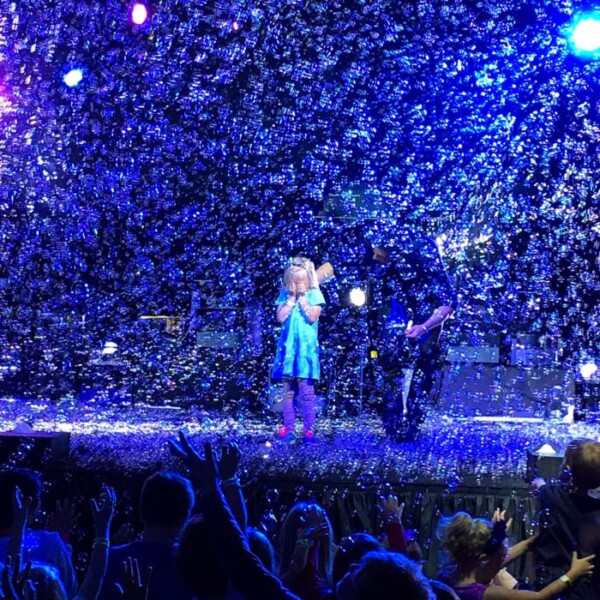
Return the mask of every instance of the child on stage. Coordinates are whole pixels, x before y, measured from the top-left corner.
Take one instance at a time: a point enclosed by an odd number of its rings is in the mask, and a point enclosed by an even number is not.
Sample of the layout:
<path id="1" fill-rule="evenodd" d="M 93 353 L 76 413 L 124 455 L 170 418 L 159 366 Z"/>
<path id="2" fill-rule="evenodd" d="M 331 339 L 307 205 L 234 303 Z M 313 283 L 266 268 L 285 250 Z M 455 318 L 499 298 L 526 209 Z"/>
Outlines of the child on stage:
<path id="1" fill-rule="evenodd" d="M 294 399 L 298 397 L 302 408 L 304 427 L 304 442 L 315 442 L 314 428 L 316 417 L 316 402 L 314 382 L 319 380 L 320 374 L 318 335 L 318 321 L 325 300 L 319 286 L 318 275 L 312 262 L 305 257 L 295 257 L 283 275 L 283 287 L 276 301 L 277 309 L 276 315 L 281 326 L 281 330 L 272 372 L 272 379 L 284 379 L 283 414 L 284 423 L 277 436 L 287 442 L 293 442 L 295 438 L 295 422 Z"/>

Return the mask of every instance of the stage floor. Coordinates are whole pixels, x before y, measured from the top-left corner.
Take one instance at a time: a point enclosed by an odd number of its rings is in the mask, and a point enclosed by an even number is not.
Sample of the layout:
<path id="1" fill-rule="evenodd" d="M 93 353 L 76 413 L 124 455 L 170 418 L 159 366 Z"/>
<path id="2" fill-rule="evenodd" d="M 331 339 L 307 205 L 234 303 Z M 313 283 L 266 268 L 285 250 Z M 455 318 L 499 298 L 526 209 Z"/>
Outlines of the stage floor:
<path id="1" fill-rule="evenodd" d="M 341 484 L 369 490 L 383 484 L 408 484 L 441 485 L 453 490 L 460 486 L 524 487 L 528 450 L 536 450 L 546 443 L 561 452 L 570 440 L 580 437 L 600 438 L 598 423 L 565 423 L 555 420 L 451 417 L 434 411 L 429 413 L 418 442 L 398 444 L 387 439 L 377 415 L 371 414 L 333 418 L 324 417 L 318 420 L 318 443 L 309 445 L 300 442 L 289 444 L 276 440 L 274 435 L 279 423 L 279 416 L 208 412 L 195 409 L 141 405 L 112 406 L 104 402 L 44 402 L 3 397 L 0 401 L 0 432 L 8 432 L 28 422 L 37 432 L 70 432 L 70 454 L 65 464 L 68 468 L 118 471 L 135 474 L 173 465 L 175 460 L 169 455 L 167 441 L 184 429 L 194 442 L 235 440 L 243 451 L 244 480 L 271 479 L 309 482 L 313 485 Z"/>

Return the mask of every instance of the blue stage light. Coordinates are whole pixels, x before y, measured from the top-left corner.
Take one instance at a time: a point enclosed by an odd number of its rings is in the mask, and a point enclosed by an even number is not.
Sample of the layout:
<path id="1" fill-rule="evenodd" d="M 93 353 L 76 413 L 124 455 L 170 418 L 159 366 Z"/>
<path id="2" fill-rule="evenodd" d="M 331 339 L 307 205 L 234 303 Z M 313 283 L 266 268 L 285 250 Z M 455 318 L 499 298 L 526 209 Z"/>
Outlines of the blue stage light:
<path id="1" fill-rule="evenodd" d="M 580 14 L 574 21 L 569 38 L 569 43 L 572 51 L 577 54 L 593 58 L 600 57 L 600 12 Z"/>
<path id="2" fill-rule="evenodd" d="M 71 69 L 63 78 L 64 83 L 69 87 L 75 87 L 80 83 L 83 78 L 83 71 L 80 69 Z"/>

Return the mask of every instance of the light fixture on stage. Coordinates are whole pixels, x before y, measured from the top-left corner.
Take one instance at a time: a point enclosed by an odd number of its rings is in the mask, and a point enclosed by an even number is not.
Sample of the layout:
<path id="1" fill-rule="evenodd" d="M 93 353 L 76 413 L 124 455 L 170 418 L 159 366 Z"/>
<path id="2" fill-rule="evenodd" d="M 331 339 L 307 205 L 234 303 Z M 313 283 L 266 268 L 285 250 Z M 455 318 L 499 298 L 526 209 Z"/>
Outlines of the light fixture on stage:
<path id="1" fill-rule="evenodd" d="M 339 291 L 338 295 L 341 306 L 356 309 L 362 309 L 371 303 L 370 293 L 370 287 L 368 283 L 360 282 L 360 281 L 344 285 Z"/>
<path id="2" fill-rule="evenodd" d="M 572 52 L 585 58 L 600 58 L 600 11 L 596 11 L 589 13 L 584 13 L 575 18 L 571 30 L 568 41 Z"/>
<path id="3" fill-rule="evenodd" d="M 349 295 L 350 304 L 356 307 L 361 307 L 365 305 L 367 301 L 367 292 L 363 289 L 359 287 L 355 287 L 350 290 Z"/>
<path id="4" fill-rule="evenodd" d="M 63 78 L 63 82 L 69 87 L 75 87 L 82 81 L 83 77 L 83 73 L 82 69 L 77 68 L 69 71 Z"/>
<path id="5" fill-rule="evenodd" d="M 147 20 L 148 16 L 148 9 L 144 4 L 140 3 L 135 3 L 132 9 L 131 18 L 133 23 L 137 25 L 141 25 Z"/>
<path id="6" fill-rule="evenodd" d="M 587 420 L 592 420 L 597 421 L 600 417 L 600 372 L 597 361 L 589 360 L 579 365 L 579 376 L 575 382 L 575 391 L 576 403 L 574 417 L 574 421 Z"/>
<path id="7" fill-rule="evenodd" d="M 102 353 L 103 356 L 112 356 L 117 353 L 118 349 L 118 345 L 114 342 L 108 341 L 105 343 L 101 353 Z"/>
<path id="8" fill-rule="evenodd" d="M 579 371 L 584 380 L 588 380 L 592 378 L 598 371 L 598 366 L 593 362 L 587 362 L 579 366 Z"/>

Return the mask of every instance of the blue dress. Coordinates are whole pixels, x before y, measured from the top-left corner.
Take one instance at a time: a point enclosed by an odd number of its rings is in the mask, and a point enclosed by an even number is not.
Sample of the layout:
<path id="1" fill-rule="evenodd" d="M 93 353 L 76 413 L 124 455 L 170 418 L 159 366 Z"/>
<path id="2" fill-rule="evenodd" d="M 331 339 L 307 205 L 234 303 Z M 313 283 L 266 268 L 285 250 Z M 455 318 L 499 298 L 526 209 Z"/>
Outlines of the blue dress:
<path id="1" fill-rule="evenodd" d="M 295 378 L 303 378 L 316 380 L 320 378 L 319 350 L 318 341 L 318 319 L 312 324 L 308 320 L 297 303 L 293 308 L 289 316 L 282 325 L 272 372 L 272 379 Z M 307 302 L 312 306 L 318 305 L 323 306 L 327 303 L 319 289 L 313 288 L 306 293 Z M 279 306 L 285 303 L 288 297 L 288 291 L 284 289 L 280 292 L 275 304 Z"/>

